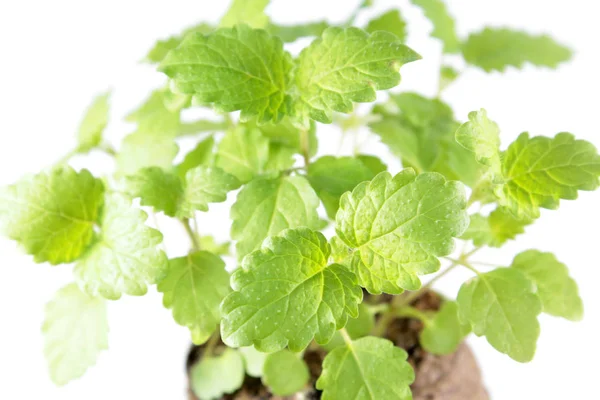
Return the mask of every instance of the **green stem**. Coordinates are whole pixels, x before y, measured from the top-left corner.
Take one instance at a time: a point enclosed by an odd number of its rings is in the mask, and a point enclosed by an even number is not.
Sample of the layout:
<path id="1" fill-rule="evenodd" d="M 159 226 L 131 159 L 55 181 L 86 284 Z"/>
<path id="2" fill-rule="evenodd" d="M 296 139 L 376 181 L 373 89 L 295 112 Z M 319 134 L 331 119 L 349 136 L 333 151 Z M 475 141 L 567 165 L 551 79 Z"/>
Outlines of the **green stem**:
<path id="1" fill-rule="evenodd" d="M 193 248 L 196 252 L 200 250 L 200 244 L 198 239 L 190 224 L 189 218 L 185 218 L 181 220 L 181 221 L 192 243 Z"/>
<path id="2" fill-rule="evenodd" d="M 115 149 L 111 144 L 104 142 L 97 148 L 100 150 L 113 157 L 114 157 L 118 154 L 117 153 Z"/>
<path id="3" fill-rule="evenodd" d="M 300 132 L 300 143 L 302 151 L 305 167 L 308 167 L 310 163 L 309 134 L 308 130 L 303 128 Z"/>
<path id="4" fill-rule="evenodd" d="M 352 346 L 352 339 L 348 333 L 346 329 L 347 328 L 342 328 L 340 331 L 345 343 L 350 346 Z"/>
<path id="5" fill-rule="evenodd" d="M 56 165 L 61 165 L 67 163 L 70 159 L 72 157 L 77 154 L 78 154 L 78 149 L 73 149 L 70 151 L 61 158 L 56 162 Z"/>
<path id="6" fill-rule="evenodd" d="M 414 307 L 407 306 L 399 309 L 395 312 L 397 317 L 410 318 L 417 319 L 421 321 L 426 325 L 430 324 L 431 319 L 427 314 L 420 310 Z"/>
<path id="7" fill-rule="evenodd" d="M 446 269 L 439 274 L 424 285 L 419 289 L 415 291 L 411 292 L 407 295 L 403 297 L 398 297 L 399 301 L 396 305 L 396 308 L 404 307 L 410 304 L 428 290 L 439 280 L 452 271 L 455 267 L 460 264 L 456 261 L 452 260 L 452 264 Z"/>
<path id="8" fill-rule="evenodd" d="M 206 343 L 203 355 L 203 358 L 209 357 L 213 354 L 214 350 L 218 343 L 220 338 L 219 327 L 217 327 L 217 330 L 211 335 Z"/>

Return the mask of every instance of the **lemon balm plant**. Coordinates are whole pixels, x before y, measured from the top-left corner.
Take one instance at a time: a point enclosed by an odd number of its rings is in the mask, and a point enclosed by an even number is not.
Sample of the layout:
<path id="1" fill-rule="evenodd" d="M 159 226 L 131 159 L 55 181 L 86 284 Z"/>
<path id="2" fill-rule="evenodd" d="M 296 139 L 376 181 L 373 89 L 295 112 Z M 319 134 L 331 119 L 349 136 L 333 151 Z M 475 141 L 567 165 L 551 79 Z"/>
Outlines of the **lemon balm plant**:
<path id="1" fill-rule="evenodd" d="M 510 267 L 475 263 L 471 257 L 484 246 L 499 247 L 523 233 L 540 215 L 540 208 L 557 209 L 561 200 L 575 200 L 580 190 L 594 190 L 599 186 L 600 158 L 594 146 L 565 132 L 549 137 L 521 134 L 514 142 L 502 147 L 499 128 L 481 108 L 458 121 L 443 100 L 406 92 L 390 91 L 366 116 L 353 113 L 354 103 L 376 102 L 376 92 L 395 88 L 400 82 L 399 68 L 422 57 L 404 44 L 407 27 L 399 10 L 388 11 L 360 27 L 353 27 L 356 15 L 372 5 L 365 0 L 342 27 L 321 22 L 292 26 L 275 25 L 264 13 L 268 0 L 234 0 L 218 27 L 202 23 L 155 45 L 146 57 L 168 80 L 164 87 L 153 91 L 142 105 L 126 118 L 138 128 L 124 138 L 117 151 L 102 138 L 109 114 L 109 93 L 96 98 L 82 121 L 76 148 L 47 170 L 1 189 L 0 214 L 3 231 L 39 263 L 73 264 L 74 283 L 60 289 L 47 305 L 43 330 L 50 375 L 59 386 L 81 376 L 107 346 L 106 303 L 126 295 L 140 296 L 155 284 L 176 323 L 188 328 L 195 345 L 188 362 L 192 399 L 267 398 L 279 396 L 332 399 L 423 399 L 424 362 L 432 357 L 440 360 L 467 351 L 461 344 L 469 333 L 485 337 L 492 347 L 521 363 L 533 358 L 540 329 L 537 317 L 543 312 L 573 321 L 582 318 L 583 308 L 576 284 L 564 264 L 543 250 L 528 250 L 516 255 Z M 455 33 L 454 22 L 441 0 L 412 0 L 433 23 L 432 37 L 442 41 L 444 53 L 462 57 L 466 66 L 495 72 L 527 63 L 550 68 L 570 59 L 571 52 L 550 38 L 507 29 L 487 28 L 462 38 Z M 351 156 L 317 155 L 319 125 L 335 123 L 348 134 L 365 126 L 401 160 L 404 169 L 391 173 L 377 155 L 356 153 Z M 192 243 L 188 254 L 169 258 L 161 246 L 163 234 L 146 224 L 148 210 L 180 221 Z M 230 214 L 233 248 L 210 237 L 210 227 L 194 224 L 196 213 L 205 211 L 237 190 Z M 67 165 L 72 155 L 103 151 L 115 157 L 115 174 L 102 177 Z M 430 290 L 433 283 L 455 268 L 467 268 L 474 276 L 461 286 L 455 299 L 445 299 Z M 443 399 L 487 399 L 484 388 L 461 390 L 468 380 L 461 379 Z M 184 120 L 182 110 L 212 106 L 215 119 Z M 440 69 L 440 94 L 461 72 L 445 64 Z M 197 138 L 197 145 L 175 164 L 182 136 Z M 294 57 L 285 45 L 302 37 L 316 38 Z M 224 257 L 232 257 L 237 267 L 232 273 L 225 269 Z M 463 242 L 464 252 L 450 258 L 457 241 Z M 477 367 L 463 356 L 461 366 Z M 423 285 L 420 276 L 436 274 Z"/>

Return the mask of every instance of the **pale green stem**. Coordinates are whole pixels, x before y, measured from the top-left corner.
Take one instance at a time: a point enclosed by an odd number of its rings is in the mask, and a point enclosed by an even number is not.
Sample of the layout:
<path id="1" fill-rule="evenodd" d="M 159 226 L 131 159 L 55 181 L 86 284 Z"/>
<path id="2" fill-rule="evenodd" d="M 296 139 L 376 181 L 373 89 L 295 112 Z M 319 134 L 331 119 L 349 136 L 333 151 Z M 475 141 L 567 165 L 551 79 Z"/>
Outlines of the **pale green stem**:
<path id="1" fill-rule="evenodd" d="M 200 250 L 200 245 L 197 237 L 190 224 L 190 222 L 188 218 L 186 218 L 181 220 L 182 223 L 192 243 L 192 245 L 193 249 L 197 251 Z"/>

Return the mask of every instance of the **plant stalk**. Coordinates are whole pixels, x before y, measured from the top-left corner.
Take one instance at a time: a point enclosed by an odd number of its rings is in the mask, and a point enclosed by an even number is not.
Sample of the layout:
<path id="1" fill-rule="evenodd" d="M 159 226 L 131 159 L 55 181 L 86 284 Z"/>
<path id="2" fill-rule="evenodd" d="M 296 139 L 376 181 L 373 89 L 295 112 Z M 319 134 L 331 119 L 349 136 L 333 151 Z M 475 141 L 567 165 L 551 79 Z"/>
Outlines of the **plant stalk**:
<path id="1" fill-rule="evenodd" d="M 201 249 L 200 244 L 198 238 L 196 234 L 193 230 L 191 226 L 190 221 L 187 217 L 181 220 L 181 221 L 190 239 L 192 244 L 193 250 L 198 251 Z"/>

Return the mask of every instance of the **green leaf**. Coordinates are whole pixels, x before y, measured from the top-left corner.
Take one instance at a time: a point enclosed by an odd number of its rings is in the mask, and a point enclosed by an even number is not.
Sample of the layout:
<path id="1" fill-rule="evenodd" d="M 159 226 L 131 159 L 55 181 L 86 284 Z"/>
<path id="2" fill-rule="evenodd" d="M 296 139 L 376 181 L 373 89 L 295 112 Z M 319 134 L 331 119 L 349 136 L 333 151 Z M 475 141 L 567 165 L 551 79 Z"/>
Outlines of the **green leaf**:
<path id="1" fill-rule="evenodd" d="M 219 256 L 230 255 L 230 248 L 231 242 L 227 241 L 228 242 L 217 242 L 213 236 L 208 235 L 204 235 L 199 237 L 200 248 Z"/>
<path id="2" fill-rule="evenodd" d="M 265 167 L 269 156 L 269 140 L 263 136 L 259 130 L 245 127 L 240 125 L 235 128 L 228 131 L 218 146 L 217 154 L 215 164 L 216 165 L 232 175 L 236 176 L 242 183 L 248 182 L 265 171 Z"/>
<path id="3" fill-rule="evenodd" d="M 434 26 L 430 36 L 440 39 L 443 44 L 445 53 L 457 53 L 460 49 L 460 41 L 456 32 L 454 19 L 449 13 L 443 0 L 411 0 L 413 4 L 421 8 L 426 16 Z"/>
<path id="4" fill-rule="evenodd" d="M 28 254 L 33 255 L 36 263 L 49 262 L 53 264 L 72 262 L 80 256 L 92 239 L 94 226 L 103 202 L 104 187 L 101 181 L 95 178 L 86 169 L 76 173 L 71 167 L 61 167 L 48 172 L 25 178 L 15 184 L 0 189 L 0 226 L 3 234 L 18 242 Z"/>
<path id="5" fill-rule="evenodd" d="M 295 163 L 294 154 L 295 154 L 295 150 L 291 148 L 287 147 L 274 143 L 270 143 L 269 148 L 269 157 L 265 166 L 265 170 L 268 172 L 278 173 L 292 168 Z"/>
<path id="6" fill-rule="evenodd" d="M 519 234 L 524 233 L 524 228 L 531 223 L 531 221 L 518 219 L 509 211 L 503 207 L 499 207 L 486 217 L 480 214 L 471 215 L 471 219 L 469 227 L 462 237 L 462 239 L 473 240 L 474 245 L 478 247 L 486 245 L 492 247 L 500 247 L 508 241 L 514 239 Z"/>
<path id="7" fill-rule="evenodd" d="M 336 233 L 350 247 L 355 249 L 350 267 L 358 275 L 359 284 L 375 295 L 383 292 L 395 294 L 401 293 L 402 289 L 415 290 L 422 286 L 418 276 L 438 271 L 440 264 L 438 257 L 450 254 L 454 247 L 453 237 L 459 237 L 468 226 L 464 186 L 458 182 L 448 181 L 438 173 L 424 173 L 417 176 L 412 169 L 406 169 L 393 177 L 388 172 L 382 172 L 371 181 L 359 184 L 353 191 L 342 196 L 336 219 Z"/>
<path id="8" fill-rule="evenodd" d="M 358 339 L 369 335 L 375 324 L 375 319 L 373 314 L 365 304 L 361 303 L 359 306 L 359 314 L 357 318 L 349 318 L 345 328 L 351 339 Z M 337 347 L 345 345 L 344 339 L 340 331 L 337 331 L 329 342 L 323 346 L 325 350 L 330 351 Z"/>
<path id="9" fill-rule="evenodd" d="M 420 335 L 420 343 L 427 352 L 438 355 L 445 355 L 453 353 L 457 348 L 464 338 L 470 331 L 470 327 L 466 327 L 460 323 L 458 315 L 458 307 L 456 302 L 449 301 L 444 303 L 440 309 L 431 320 L 425 322 L 425 326 Z"/>
<path id="10" fill-rule="evenodd" d="M 193 150 L 186 154 L 185 158 L 180 164 L 176 166 L 176 170 L 177 174 L 181 179 L 185 179 L 186 173 L 191 169 L 204 164 L 206 166 L 211 165 L 214 159 L 214 155 L 213 151 L 215 142 L 213 137 L 211 136 L 199 142 Z"/>
<path id="11" fill-rule="evenodd" d="M 181 218 L 193 218 L 195 210 L 208 211 L 208 203 L 222 202 L 226 200 L 228 192 L 239 188 L 240 182 L 233 176 L 216 167 L 198 166 L 187 171 L 184 182 L 175 174 L 167 172 L 160 168 L 152 167 L 140 170 L 137 174 L 126 177 L 126 192 L 133 197 L 140 197 L 142 206 L 151 206 L 157 211 L 162 211 L 169 216 Z"/>
<path id="12" fill-rule="evenodd" d="M 452 111 L 449 106 L 438 99 L 429 99 L 415 93 L 402 93 L 391 97 L 390 106 L 396 107 L 399 111 L 387 110 L 377 107 L 373 111 L 380 116 L 380 120 L 369 125 L 374 132 L 380 136 L 383 143 L 387 145 L 394 154 L 401 158 L 404 167 L 411 167 L 420 172 L 440 172 L 449 179 L 461 181 L 472 187 L 480 178 L 480 167 L 470 153 L 456 142 L 455 133 L 459 125 L 455 120 Z"/>
<path id="13" fill-rule="evenodd" d="M 219 307 L 221 302 L 230 291 L 229 282 L 229 275 L 225 269 L 225 264 L 219 257 L 206 251 L 200 251 L 189 255 L 169 260 L 169 266 L 166 277 L 158 283 L 157 290 L 163 294 L 163 303 L 166 308 L 172 309 L 174 318 L 177 323 L 195 331 L 197 338 L 204 338 L 199 342 L 204 342 L 214 332 L 220 321 L 221 317 Z"/>
<path id="14" fill-rule="evenodd" d="M 177 214 L 178 217 L 193 218 L 195 210 L 208 211 L 208 203 L 213 203 L 224 202 L 227 198 L 227 193 L 240 187 L 240 182 L 235 176 L 231 175 L 217 167 L 213 167 L 199 166 L 188 171 L 186 175 L 186 179 L 184 195 Z"/>
<path id="15" fill-rule="evenodd" d="M 303 154 L 303 145 L 301 137 L 302 133 L 300 129 L 293 125 L 291 118 L 286 117 L 278 123 L 268 123 L 258 126 L 257 127 L 266 138 L 268 138 L 271 144 L 277 144 L 294 149 L 297 154 Z M 318 143 L 316 133 L 316 124 L 311 122 L 308 132 L 308 152 L 311 157 L 315 155 L 317 151 Z"/>
<path id="16" fill-rule="evenodd" d="M 373 337 L 367 337 L 350 342 L 345 346 L 336 348 L 326 356 L 323 365 L 323 371 L 316 384 L 317 389 L 323 390 L 322 400 L 351 399 L 387 399 L 410 400 L 412 396 L 409 386 L 414 380 L 414 372 L 407 360 L 407 354 L 403 349 L 394 346 L 392 342 L 385 339 Z"/>
<path id="17" fill-rule="evenodd" d="M 327 28 L 322 36 L 302 51 L 298 59 L 295 80 L 299 94 L 297 109 L 298 116 L 303 119 L 309 117 L 319 122 L 332 123 L 332 111 L 347 113 L 352 111 L 354 102 L 373 102 L 376 98 L 376 90 L 390 89 L 400 83 L 399 69 L 402 65 L 420 59 L 419 55 L 405 45 L 393 34 L 381 31 L 369 34 L 357 28 Z"/>
<path id="18" fill-rule="evenodd" d="M 158 247 L 163 238 L 160 232 L 145 225 L 146 213 L 133 207 L 129 198 L 115 193 L 106 196 L 103 212 L 100 221 L 100 232 L 90 247 L 75 265 L 74 272 L 77 282 L 82 289 L 92 296 L 100 296 L 113 300 L 119 299 L 123 293 L 136 296 L 143 295 L 147 292 L 147 284 L 155 284 L 164 277 L 168 267 L 166 255 Z"/>
<path id="19" fill-rule="evenodd" d="M 232 27 L 239 24 L 244 23 L 254 28 L 265 28 L 269 22 L 269 18 L 265 15 L 264 10 L 268 5 L 270 0 L 233 0 L 228 10 L 221 20 L 220 25 L 222 27 Z"/>
<path id="20" fill-rule="evenodd" d="M 107 92 L 96 97 L 87 110 L 85 115 L 79 127 L 78 138 L 78 151 L 82 153 L 86 153 L 101 144 L 103 132 L 108 123 L 109 113 L 109 104 L 110 92 Z"/>
<path id="21" fill-rule="evenodd" d="M 489 168 L 492 178 L 496 182 L 502 182 L 502 177 L 500 151 L 500 131 L 498 125 L 494 122 L 488 119 L 486 110 L 482 109 L 468 113 L 469 121 L 460 126 L 455 134 L 456 140 L 460 145 L 474 154 L 477 162 Z"/>
<path id="22" fill-rule="evenodd" d="M 282 350 L 275 353 L 269 354 L 266 358 L 264 365 L 264 370 L 263 381 L 269 388 L 272 393 L 278 396 L 290 396 L 298 392 L 307 385 L 310 377 L 309 371 L 305 362 L 294 353 L 288 350 Z"/>
<path id="23" fill-rule="evenodd" d="M 56 384 L 62 386 L 74 379 L 81 377 L 89 367 L 94 365 L 100 352 L 108 348 L 108 324 L 106 312 L 106 305 L 103 299 L 90 297 L 84 293 L 83 294 L 75 284 L 69 284 L 58 291 L 54 297 L 45 307 L 45 316 L 42 331 L 44 335 L 44 354 L 47 360 L 51 379 Z"/>
<path id="24" fill-rule="evenodd" d="M 460 72 L 454 68 L 450 66 L 445 65 L 441 67 L 440 72 L 439 91 L 440 93 L 451 84 L 460 76 Z"/>
<path id="25" fill-rule="evenodd" d="M 530 139 L 528 133 L 523 133 L 512 143 L 504 154 L 502 166 L 505 183 L 496 190 L 501 204 L 509 208 L 514 215 L 522 219 L 534 219 L 539 217 L 539 207 L 550 209 L 558 209 L 560 199 L 572 200 L 577 198 L 577 190 L 594 190 L 599 187 L 600 166 L 600 155 L 592 144 L 583 140 L 576 140 L 571 133 L 559 133 L 553 138 L 538 136 Z"/>
<path id="26" fill-rule="evenodd" d="M 325 206 L 329 218 L 334 219 L 339 206 L 339 201 L 342 194 L 353 189 L 357 185 L 362 182 L 372 179 L 376 174 L 358 159 L 353 157 L 344 157 L 324 156 L 311 163 L 308 168 L 308 180 Z"/>
<path id="27" fill-rule="evenodd" d="M 305 348 L 314 337 L 318 344 L 328 343 L 336 330 L 344 327 L 349 316 L 356 317 L 358 313 L 357 305 L 362 301 L 362 292 L 356 283 L 356 277 L 346 268 L 338 264 L 327 265 L 331 249 L 323 235 L 305 228 L 286 230 L 278 236 L 273 236 L 263 243 L 263 247 L 244 258 L 241 268 L 233 273 L 231 283 L 234 291 L 226 297 L 222 304 L 221 336 L 225 344 L 232 347 L 254 345 L 259 351 L 272 352 L 280 350 L 288 346 L 290 350 L 297 352 Z"/>
<path id="28" fill-rule="evenodd" d="M 182 122 L 179 129 L 178 136 L 183 136 L 194 135 L 205 132 L 209 132 L 224 131 L 229 127 L 228 123 L 224 121 L 216 121 L 205 119 L 202 119 L 191 122 Z"/>
<path id="29" fill-rule="evenodd" d="M 182 93 L 193 94 L 198 101 L 204 103 L 214 103 L 216 109 L 223 112 L 241 110 L 241 118 L 243 122 L 257 116 L 259 122 L 278 121 L 286 114 L 289 101 L 287 93 L 289 75 L 292 65 L 291 57 L 283 48 L 283 44 L 279 38 L 271 36 L 265 30 L 253 29 L 245 25 L 238 25 L 232 28 L 222 28 L 208 35 L 193 33 L 187 36 L 180 46 L 168 53 L 158 68 L 171 78 L 175 89 Z"/>
<path id="30" fill-rule="evenodd" d="M 162 211 L 169 216 L 174 216 L 178 213 L 182 199 L 184 196 L 184 187 L 180 178 L 176 175 L 157 167 L 150 167 L 139 170 L 135 175 L 126 176 L 125 180 L 125 190 L 127 194 L 135 198 L 140 197 L 140 205 L 153 207 L 154 211 Z"/>
<path id="31" fill-rule="evenodd" d="M 226 348 L 224 352 L 217 356 L 204 357 L 201 361 L 193 366 L 190 372 L 190 382 L 192 390 L 197 397 L 201 399 L 213 400 L 220 399 L 223 395 L 232 393 L 242 386 L 244 379 L 244 366 L 242 357 L 240 353 L 233 349 Z"/>
<path id="32" fill-rule="evenodd" d="M 253 346 L 248 347 L 243 347 L 238 349 L 242 355 L 244 359 L 246 374 L 252 377 L 263 377 L 263 372 L 264 364 L 268 354 L 257 351 Z"/>
<path id="33" fill-rule="evenodd" d="M 366 32 L 372 33 L 379 31 L 387 31 L 397 36 L 400 41 L 405 41 L 407 36 L 406 27 L 406 23 L 403 19 L 399 11 L 400 10 L 390 10 L 374 19 L 369 22 L 366 28 Z"/>
<path id="34" fill-rule="evenodd" d="M 490 272 L 479 275 L 463 284 L 458 294 L 459 315 L 462 322 L 470 324 L 477 337 L 485 335 L 488 341 L 494 348 L 519 362 L 527 362 L 533 359 L 540 330 L 539 323 L 536 317 L 541 313 L 542 309 L 539 297 L 535 294 L 535 285 L 520 270 L 509 268 L 499 268 Z"/>
<path id="35" fill-rule="evenodd" d="M 572 56 L 571 50 L 565 46 L 556 42 L 550 37 L 546 35 L 531 35 L 525 32 L 501 28 L 486 28 L 479 32 L 470 34 L 462 47 L 462 52 L 467 63 L 477 66 L 487 72 L 494 71 L 504 71 L 506 67 L 511 66 L 521 69 L 525 63 L 530 63 L 536 66 L 555 68 L 561 63 L 569 60 Z"/>
<path id="36" fill-rule="evenodd" d="M 319 225 L 319 218 L 317 212 L 319 201 L 317 196 L 305 178 L 300 176 L 292 176 L 273 179 L 262 178 L 253 181 L 243 187 L 231 209 L 231 217 L 233 221 L 231 229 L 231 238 L 237 241 L 236 248 L 239 261 L 247 254 L 258 248 L 264 239 L 278 234 L 285 229 L 303 226 L 314 229 Z"/>
<path id="37" fill-rule="evenodd" d="M 117 169 L 121 175 L 129 175 L 134 174 L 144 168 L 155 166 L 160 168 L 167 169 L 172 168 L 172 163 L 178 152 L 178 146 L 175 142 L 173 137 L 141 131 L 137 131 L 125 137 L 119 150 L 117 157 Z"/>
<path id="38" fill-rule="evenodd" d="M 320 36 L 329 26 L 328 22 L 324 21 L 319 21 L 317 22 L 287 26 L 275 24 L 270 24 L 267 29 L 271 34 L 278 37 L 285 42 L 295 42 L 298 38 L 313 36 Z"/>
<path id="39" fill-rule="evenodd" d="M 174 102 L 180 106 L 174 108 L 170 107 L 173 103 L 173 96 L 182 96 L 172 93 L 169 89 L 155 89 L 146 100 L 135 110 L 126 116 L 126 121 L 138 123 L 138 130 L 145 133 L 159 135 L 169 137 L 175 137 L 178 133 L 180 122 L 180 117 L 179 113 L 183 104 L 180 99 Z"/>
<path id="40" fill-rule="evenodd" d="M 551 315 L 565 318 L 569 320 L 576 321 L 581 320 L 583 316 L 583 305 L 576 282 L 570 277 L 566 266 L 562 263 L 558 261 L 552 253 L 542 252 L 535 250 L 528 250 L 517 255 L 513 261 L 511 267 L 521 271 L 536 284 L 538 294 L 542 303 L 543 311 Z"/>
<path id="41" fill-rule="evenodd" d="M 360 154 L 355 157 L 359 160 L 368 168 L 372 171 L 373 177 L 379 173 L 387 170 L 387 166 L 382 160 L 375 156 L 362 154 Z"/>

